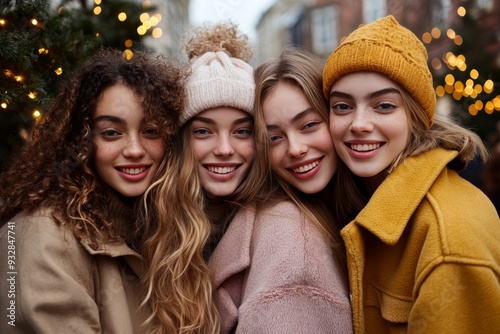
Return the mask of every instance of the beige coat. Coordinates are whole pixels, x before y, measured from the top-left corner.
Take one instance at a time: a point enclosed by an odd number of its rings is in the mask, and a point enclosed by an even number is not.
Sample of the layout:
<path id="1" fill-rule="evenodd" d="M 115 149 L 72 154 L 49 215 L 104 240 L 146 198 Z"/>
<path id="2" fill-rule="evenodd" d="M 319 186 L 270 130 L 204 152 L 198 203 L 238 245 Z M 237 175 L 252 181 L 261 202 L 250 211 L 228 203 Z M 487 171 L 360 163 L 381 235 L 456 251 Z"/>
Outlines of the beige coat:
<path id="1" fill-rule="evenodd" d="M 16 216 L 0 229 L 0 270 L 2 277 L 0 281 L 0 308 L 2 312 L 0 319 L 0 333 L 113 333 L 126 334 L 138 332 L 138 326 L 144 319 L 144 315 L 139 313 L 138 278 L 141 273 L 141 257 L 125 244 L 104 244 L 95 250 L 84 242 L 79 241 L 70 230 L 55 223 L 48 212 L 36 212 L 30 215 L 20 214 Z"/>

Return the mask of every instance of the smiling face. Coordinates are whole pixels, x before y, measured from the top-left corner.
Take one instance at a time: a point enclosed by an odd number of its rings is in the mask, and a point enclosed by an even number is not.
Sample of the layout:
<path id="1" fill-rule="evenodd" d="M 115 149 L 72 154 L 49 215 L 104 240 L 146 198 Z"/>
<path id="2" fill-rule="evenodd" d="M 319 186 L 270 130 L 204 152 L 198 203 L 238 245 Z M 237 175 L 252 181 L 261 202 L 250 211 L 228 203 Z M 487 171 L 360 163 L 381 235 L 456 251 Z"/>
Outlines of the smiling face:
<path id="1" fill-rule="evenodd" d="M 97 104 L 92 124 L 93 140 L 96 147 L 94 161 L 98 176 L 109 186 L 124 196 L 129 197 L 136 197 L 142 195 L 151 183 L 165 153 L 165 146 L 163 138 L 158 134 L 157 127 L 151 124 L 145 123 L 143 108 L 141 104 L 142 100 L 133 90 L 121 84 L 117 84 L 106 89 Z"/>
<path id="2" fill-rule="evenodd" d="M 230 107 L 219 107 L 204 111 L 195 116 L 189 126 L 191 146 L 198 161 L 198 169 L 203 189 L 210 197 L 223 197 L 232 195 L 248 174 L 255 152 L 255 147 L 253 135 L 253 118 L 246 112 Z"/>
<path id="3" fill-rule="evenodd" d="M 365 178 L 374 178 L 377 185 L 386 177 L 386 170 L 406 147 L 410 133 L 408 119 L 401 94 L 394 83 L 385 76 L 374 72 L 355 72 L 344 76 L 334 83 L 330 90 L 330 128 L 332 137 L 339 156 L 355 175 Z"/>
<path id="4" fill-rule="evenodd" d="M 263 114 L 269 135 L 270 145 L 271 167 L 274 173 L 297 189 L 305 193 L 312 194 L 319 192 L 328 184 L 337 169 L 338 161 L 329 131 L 327 122 L 323 119 L 318 111 L 313 108 L 300 88 L 288 82 L 280 82 L 268 94 L 262 104 Z"/>

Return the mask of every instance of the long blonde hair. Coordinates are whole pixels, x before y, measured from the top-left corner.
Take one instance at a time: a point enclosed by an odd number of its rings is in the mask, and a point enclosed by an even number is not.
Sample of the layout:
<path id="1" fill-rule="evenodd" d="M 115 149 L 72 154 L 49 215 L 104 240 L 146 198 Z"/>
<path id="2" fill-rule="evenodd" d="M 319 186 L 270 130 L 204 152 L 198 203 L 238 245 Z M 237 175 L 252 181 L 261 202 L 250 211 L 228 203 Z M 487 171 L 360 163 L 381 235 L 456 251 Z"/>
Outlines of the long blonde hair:
<path id="1" fill-rule="evenodd" d="M 197 170 L 194 165 L 184 158 L 183 146 L 179 135 L 179 140 L 175 145 L 176 149 L 167 157 L 162 177 L 149 188 L 147 194 L 149 204 L 144 219 L 150 222 L 142 247 L 142 254 L 147 265 L 142 284 L 146 295 L 143 305 L 151 308 L 151 313 L 144 326 L 148 333 L 218 333 L 220 329 L 220 320 L 212 298 L 213 292 L 210 273 L 202 254 L 204 246 L 210 233 L 210 224 L 203 210 L 203 199 L 200 195 L 202 190 L 197 178 L 191 174 Z"/>
<path id="2" fill-rule="evenodd" d="M 320 60 L 312 55 L 298 49 L 286 47 L 277 58 L 272 58 L 257 66 L 254 73 L 256 85 L 255 110 L 255 133 L 257 148 L 257 160 L 260 169 L 271 170 L 270 157 L 269 137 L 263 114 L 263 102 L 272 90 L 281 82 L 288 82 L 301 89 L 312 107 L 317 110 L 325 122 L 329 121 L 327 104 L 322 92 L 322 64 Z M 289 199 L 299 207 L 304 214 L 325 236 L 329 240 L 337 260 L 344 268 L 345 258 L 343 244 L 339 232 L 341 227 L 330 208 L 332 199 L 332 188 L 336 186 L 333 181 L 321 192 L 317 194 L 304 194 L 273 173 L 261 171 L 261 174 L 266 178 L 261 196 L 261 205 L 268 205 L 284 199 Z"/>

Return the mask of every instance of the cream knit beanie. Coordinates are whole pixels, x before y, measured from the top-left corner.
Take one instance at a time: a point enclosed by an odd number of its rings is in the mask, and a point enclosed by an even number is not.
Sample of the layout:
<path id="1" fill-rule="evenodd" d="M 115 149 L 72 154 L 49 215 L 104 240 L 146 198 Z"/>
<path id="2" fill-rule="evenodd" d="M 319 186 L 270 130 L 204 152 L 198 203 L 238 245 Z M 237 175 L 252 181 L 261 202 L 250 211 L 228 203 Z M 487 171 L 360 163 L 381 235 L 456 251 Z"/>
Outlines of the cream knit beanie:
<path id="1" fill-rule="evenodd" d="M 388 16 L 363 26 L 353 32 L 336 48 L 327 61 L 323 73 L 323 91 L 326 98 L 328 98 L 330 90 L 334 82 L 346 74 L 359 71 L 372 71 L 382 73 L 399 84 L 422 106 L 429 118 L 428 127 L 432 124 L 436 106 L 436 97 L 433 85 L 433 80 L 427 62 L 428 56 L 425 47 L 411 31 L 399 24 L 393 16 Z"/>
<path id="2" fill-rule="evenodd" d="M 220 51 L 215 52 L 207 52 L 192 61 L 191 68 L 192 71 L 186 86 L 187 96 L 186 108 L 180 116 L 181 125 L 194 116 L 203 111 L 211 108 L 224 106 L 239 109 L 249 113 L 253 115 L 253 106 L 254 102 L 255 86 L 252 67 L 241 59 L 230 57 L 226 52 Z"/>

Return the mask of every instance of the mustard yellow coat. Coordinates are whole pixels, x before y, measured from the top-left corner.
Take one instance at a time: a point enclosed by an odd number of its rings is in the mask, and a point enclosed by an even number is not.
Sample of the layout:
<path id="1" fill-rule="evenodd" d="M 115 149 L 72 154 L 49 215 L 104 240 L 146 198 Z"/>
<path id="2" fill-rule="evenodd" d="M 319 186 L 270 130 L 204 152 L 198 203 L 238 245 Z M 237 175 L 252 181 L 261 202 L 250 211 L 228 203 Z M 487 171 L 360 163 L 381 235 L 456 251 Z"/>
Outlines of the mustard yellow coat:
<path id="1" fill-rule="evenodd" d="M 440 149 L 435 149 L 415 157 L 409 158 L 387 177 L 378 188 L 365 208 L 341 232 L 346 245 L 352 298 L 353 318 L 355 333 L 482 333 L 500 333 L 500 221 L 494 206 L 483 193 L 445 166 L 457 156 L 457 152 Z"/>

